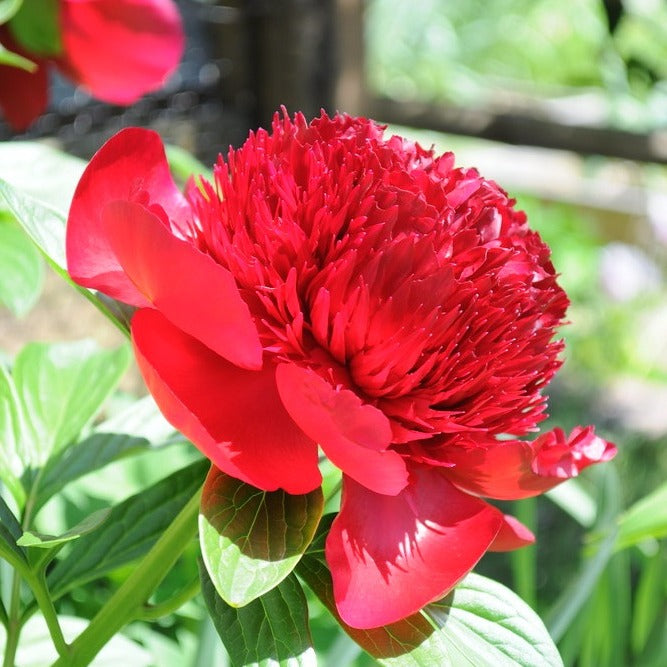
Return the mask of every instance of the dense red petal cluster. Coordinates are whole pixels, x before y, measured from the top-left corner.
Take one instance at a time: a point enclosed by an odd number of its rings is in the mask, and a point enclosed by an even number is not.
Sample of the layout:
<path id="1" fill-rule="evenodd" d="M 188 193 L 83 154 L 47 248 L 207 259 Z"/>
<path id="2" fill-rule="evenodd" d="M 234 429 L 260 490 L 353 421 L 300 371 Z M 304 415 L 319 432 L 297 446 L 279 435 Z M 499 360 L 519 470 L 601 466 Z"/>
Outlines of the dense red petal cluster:
<path id="1" fill-rule="evenodd" d="M 136 306 L 131 332 L 138 363 L 149 388 L 165 415 L 222 470 L 262 489 L 304 493 L 319 486 L 318 445 L 343 473 L 342 505 L 325 545 L 340 616 L 350 625 L 365 628 L 389 623 L 409 615 L 450 590 L 489 549 L 509 550 L 533 541 L 529 530 L 479 497 L 514 499 L 541 493 L 593 463 L 610 459 L 616 449 L 588 428 L 577 428 L 568 436 L 558 429 L 530 441 L 521 439 L 546 415 L 542 389 L 558 368 L 562 343 L 552 339 L 569 302 L 556 280 L 548 249 L 502 189 L 473 170 L 455 168 L 453 154 L 437 155 L 399 137 L 383 138 L 383 128 L 366 119 L 323 115 L 309 124 L 299 115 L 275 117 L 271 134 L 261 129 L 215 166 L 214 182 L 191 181 L 183 197 L 172 183 L 158 136 L 133 128 L 117 134 L 94 156 L 76 191 L 69 218 L 67 244 L 68 268 L 75 281 Z"/>
<path id="2" fill-rule="evenodd" d="M 29 52 L 11 34 L 11 22 L 0 30 L 0 45 L 31 60 L 37 66 L 33 72 L 0 64 L 0 106 L 8 123 L 17 131 L 25 130 L 45 109 L 48 101 L 48 68 L 52 66 L 76 83 L 88 89 L 93 96 L 105 102 L 128 106 L 145 94 L 160 88 L 179 63 L 184 47 L 184 36 L 180 16 L 173 0 L 58 0 L 58 23 L 62 52 L 48 55 Z"/>

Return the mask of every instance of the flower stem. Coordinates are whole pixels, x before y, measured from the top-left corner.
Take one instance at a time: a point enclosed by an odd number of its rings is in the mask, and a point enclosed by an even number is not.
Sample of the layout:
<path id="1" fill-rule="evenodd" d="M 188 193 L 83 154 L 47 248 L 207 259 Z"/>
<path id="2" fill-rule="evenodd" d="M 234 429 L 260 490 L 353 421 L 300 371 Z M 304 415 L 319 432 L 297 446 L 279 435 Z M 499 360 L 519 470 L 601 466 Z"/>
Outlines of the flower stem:
<path id="1" fill-rule="evenodd" d="M 69 654 L 66 658 L 60 657 L 51 667 L 84 667 L 89 664 L 106 643 L 125 625 L 140 616 L 142 607 L 185 549 L 197 530 L 197 518 L 201 491 L 192 497 L 133 572 L 93 619 L 87 628 L 69 647 Z"/>

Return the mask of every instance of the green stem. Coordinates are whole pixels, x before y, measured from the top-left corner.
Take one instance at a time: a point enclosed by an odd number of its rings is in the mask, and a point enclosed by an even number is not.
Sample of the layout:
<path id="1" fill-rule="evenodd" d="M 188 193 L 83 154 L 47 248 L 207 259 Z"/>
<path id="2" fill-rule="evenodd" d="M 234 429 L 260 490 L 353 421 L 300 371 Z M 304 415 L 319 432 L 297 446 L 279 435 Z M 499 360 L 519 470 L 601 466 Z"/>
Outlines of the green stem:
<path id="1" fill-rule="evenodd" d="M 163 579 L 197 532 L 197 518 L 201 492 L 193 496 L 137 567 L 122 585 L 97 614 L 86 629 L 70 646 L 70 652 L 67 658 L 60 657 L 51 667 L 84 667 L 89 664 L 106 643 L 125 625 L 139 616 L 142 607 Z"/>
<path id="2" fill-rule="evenodd" d="M 534 609 L 536 604 L 536 576 L 537 572 L 536 553 L 536 547 L 532 545 L 511 552 L 510 559 L 515 591 L 524 601 Z M 537 520 L 537 498 L 528 498 L 514 503 L 513 508 L 516 518 L 530 529 L 535 531 Z"/>
<path id="3" fill-rule="evenodd" d="M 47 587 L 44 571 L 43 569 L 36 573 L 31 573 L 31 575 L 27 580 L 28 585 L 30 586 L 44 618 L 51 636 L 52 640 L 57 651 L 60 656 L 65 656 L 69 654 L 69 647 L 65 640 L 60 626 L 55 608 Z"/>
<path id="4" fill-rule="evenodd" d="M 3 667 L 13 667 L 15 663 L 15 659 L 21 627 L 19 616 L 21 579 L 19 572 L 15 569 L 13 573 L 9 610 L 9 616 L 7 630 L 7 637 L 4 656 Z"/>
<path id="5" fill-rule="evenodd" d="M 175 595 L 161 603 L 153 605 L 147 605 L 142 609 L 137 616 L 137 620 L 141 620 L 145 621 L 158 619 L 173 613 L 196 595 L 200 589 L 200 581 L 198 577 Z"/>

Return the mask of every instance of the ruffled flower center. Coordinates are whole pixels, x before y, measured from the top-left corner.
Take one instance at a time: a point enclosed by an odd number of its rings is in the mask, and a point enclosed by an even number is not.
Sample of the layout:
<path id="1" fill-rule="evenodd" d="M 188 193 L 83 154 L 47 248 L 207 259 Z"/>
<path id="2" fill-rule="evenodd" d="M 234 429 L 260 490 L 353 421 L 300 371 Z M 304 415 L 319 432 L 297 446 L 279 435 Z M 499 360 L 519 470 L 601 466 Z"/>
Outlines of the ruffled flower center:
<path id="1" fill-rule="evenodd" d="M 529 432 L 543 416 L 544 400 L 539 391 L 558 369 L 561 343 L 550 340 L 566 309 L 567 297 L 557 284 L 546 245 L 527 226 L 524 214 L 513 209 L 513 202 L 495 183 L 482 179 L 475 170 L 454 169 L 452 153 L 441 156 L 397 137 L 384 140 L 381 127 L 368 120 L 323 116 L 309 124 L 298 114 L 294 120 L 275 117 L 272 134 L 261 130 L 216 165 L 215 183 L 189 189 L 188 196 L 198 217 L 197 244 L 232 272 L 257 322 L 266 354 L 311 366 L 333 366 L 369 402 L 381 408 L 392 421 L 394 443 L 427 439 L 437 434 L 483 431 L 489 434 Z"/>

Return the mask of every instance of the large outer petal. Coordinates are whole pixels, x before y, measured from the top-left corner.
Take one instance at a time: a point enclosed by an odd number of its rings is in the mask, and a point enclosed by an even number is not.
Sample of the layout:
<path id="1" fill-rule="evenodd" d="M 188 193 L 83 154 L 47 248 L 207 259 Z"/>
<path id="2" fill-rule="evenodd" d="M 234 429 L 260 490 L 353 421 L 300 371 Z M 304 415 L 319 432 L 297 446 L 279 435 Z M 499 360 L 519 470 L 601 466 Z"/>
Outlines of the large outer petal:
<path id="1" fill-rule="evenodd" d="M 218 468 L 231 475 L 269 492 L 281 488 L 289 493 L 298 494 L 310 492 L 322 483 L 318 468 L 317 447 L 292 421 L 282 405 L 276 390 L 274 368 L 266 367 L 260 371 L 246 371 L 224 360 L 198 341 L 176 328 L 157 311 L 149 308 L 136 311 L 132 321 L 132 337 L 138 364 L 148 388 L 166 418 L 198 447 Z"/>
<path id="2" fill-rule="evenodd" d="M 483 501 L 460 491 L 446 480 L 438 469 L 421 466 L 413 466 L 410 484 L 397 497 L 375 494 L 348 478 L 344 479 L 342 507 L 332 526 L 326 544 L 326 557 L 332 573 L 336 603 L 341 617 L 349 625 L 359 628 L 371 628 L 394 622 L 416 612 L 430 602 L 441 597 L 456 585 L 473 567 L 492 543 L 502 524 L 502 514 Z"/>
<path id="3" fill-rule="evenodd" d="M 81 285 L 97 289 L 116 299 L 138 306 L 147 305 L 147 301 L 126 276 L 112 250 L 102 223 L 102 212 L 108 202 L 119 200 L 123 201 L 149 198 L 159 204 L 176 227 L 184 227 L 191 214 L 188 204 L 173 182 L 159 135 L 152 131 L 129 127 L 116 134 L 95 154 L 83 173 L 75 192 L 69 214 L 67 229 L 66 247 L 68 270 L 73 279 Z"/>
<path id="4" fill-rule="evenodd" d="M 451 445 L 446 450 L 445 456 L 446 462 L 455 466 L 443 469 L 448 478 L 459 487 L 476 494 L 490 498 L 507 500 L 524 498 L 540 494 L 576 475 L 589 465 L 610 460 L 616 454 L 616 447 L 595 434 L 592 427 L 576 427 L 567 438 L 562 430 L 558 429 L 542 434 L 533 442 L 514 440 L 493 442 L 480 445 L 465 446 Z"/>
<path id="5" fill-rule="evenodd" d="M 46 62 L 33 56 L 17 46 L 4 26 L 0 26 L 0 43 L 13 52 L 18 53 L 36 63 L 37 69 L 32 73 L 13 66 L 0 65 L 0 107 L 6 120 L 15 131 L 24 131 L 45 109 L 48 102 L 48 82 Z"/>
<path id="6" fill-rule="evenodd" d="M 232 274 L 189 242 L 178 238 L 162 224 L 158 218 L 140 204 L 124 201 L 116 201 L 107 205 L 103 213 L 103 222 L 110 245 L 126 274 L 144 296 L 176 326 L 196 338 L 222 357 L 243 368 L 257 370 L 262 366 L 262 349 L 258 333 L 247 305 L 241 297 Z"/>
<path id="7" fill-rule="evenodd" d="M 131 104 L 145 94 L 160 88 L 177 66 L 184 49 L 184 35 L 178 10 L 172 0 L 62 0 L 61 5 L 61 19 L 64 56 L 58 64 L 67 75 L 88 88 L 95 97 L 114 104 Z"/>
<path id="8" fill-rule="evenodd" d="M 387 417 L 374 406 L 366 404 L 351 390 L 333 386 L 312 370 L 286 363 L 277 366 L 276 377 L 279 394 L 288 412 L 301 429 L 320 445 L 331 461 L 350 477 L 377 493 L 394 495 L 406 486 L 408 477 L 405 463 L 399 454 L 386 448 L 391 444 L 391 430 Z"/>

